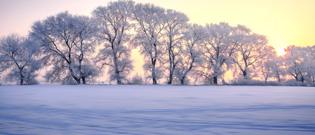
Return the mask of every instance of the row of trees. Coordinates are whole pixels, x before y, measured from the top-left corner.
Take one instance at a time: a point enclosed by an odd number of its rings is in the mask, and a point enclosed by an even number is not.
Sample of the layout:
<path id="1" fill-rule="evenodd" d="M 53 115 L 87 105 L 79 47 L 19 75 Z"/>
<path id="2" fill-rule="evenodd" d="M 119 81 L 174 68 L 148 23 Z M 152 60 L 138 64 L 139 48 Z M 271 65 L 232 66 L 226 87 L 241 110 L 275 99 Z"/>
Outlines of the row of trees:
<path id="1" fill-rule="evenodd" d="M 44 69 L 46 79 L 51 82 L 61 82 L 67 84 L 83 84 L 96 82 L 95 77 L 105 71 L 109 75 L 109 79 L 117 84 L 124 84 L 141 80 L 138 76 L 132 79 L 129 73 L 133 72 L 133 62 L 130 55 L 132 48 L 139 48 L 145 62 L 144 68 L 146 80 L 150 80 L 154 84 L 165 82 L 169 84 L 193 84 L 200 83 L 215 84 L 224 83 L 227 72 L 234 72 L 233 80 L 247 80 L 258 79 L 266 81 L 271 80 L 283 81 L 292 78 L 300 82 L 314 82 L 315 74 L 315 46 L 303 48 L 292 46 L 288 48 L 285 56 L 279 57 L 272 46 L 268 46 L 266 37 L 255 33 L 243 25 L 232 26 L 227 23 L 211 24 L 204 26 L 189 23 L 189 19 L 185 14 L 169 9 L 165 9 L 149 4 L 137 4 L 132 1 L 119 1 L 110 3 L 106 6 L 95 9 L 91 17 L 74 15 L 64 12 L 35 23 L 27 38 L 13 35 L 2 38 L 0 42 L 0 69 L 1 75 L 5 80 L 12 81 L 16 80 L 21 84 L 31 84 L 36 83 L 35 75 L 41 75 Z"/>

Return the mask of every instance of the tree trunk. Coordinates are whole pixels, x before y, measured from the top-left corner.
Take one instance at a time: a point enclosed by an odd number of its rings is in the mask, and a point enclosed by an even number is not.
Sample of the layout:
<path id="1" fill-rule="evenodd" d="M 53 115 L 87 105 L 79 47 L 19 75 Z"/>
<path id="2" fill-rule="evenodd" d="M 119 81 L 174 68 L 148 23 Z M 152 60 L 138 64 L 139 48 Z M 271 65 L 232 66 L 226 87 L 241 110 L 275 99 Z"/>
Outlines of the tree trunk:
<path id="1" fill-rule="evenodd" d="M 86 78 L 84 77 L 82 77 L 82 84 L 86 84 Z"/>
<path id="2" fill-rule="evenodd" d="M 170 66 L 170 71 L 169 80 L 168 84 L 173 84 L 173 81 L 175 68 L 176 64 L 175 66 L 175 60 L 174 62 L 175 57 L 173 57 L 172 64 L 171 68 Z"/>
<path id="3" fill-rule="evenodd" d="M 174 61 L 172 46 L 173 44 L 172 36 L 170 35 L 168 36 L 169 40 L 168 49 L 169 65 L 169 77 L 168 84 L 172 84 L 173 79 Z"/>
<path id="4" fill-rule="evenodd" d="M 120 72 L 118 68 L 119 64 L 118 66 L 118 61 L 117 57 L 115 53 L 113 53 L 114 56 L 113 57 L 115 74 L 116 81 L 118 85 L 121 85 L 122 83 L 120 76 Z"/>
<path id="5" fill-rule="evenodd" d="M 20 85 L 24 85 L 24 77 L 21 73 L 20 78 Z"/>
<path id="6" fill-rule="evenodd" d="M 173 63 L 171 55 L 171 48 L 169 44 L 168 50 L 169 62 L 169 77 L 168 84 L 172 84 L 172 69 Z"/>
<path id="7" fill-rule="evenodd" d="M 183 85 L 185 85 L 185 77 L 182 77 L 180 80 L 180 84 Z"/>
<path id="8" fill-rule="evenodd" d="M 153 66 L 152 69 L 151 73 L 152 71 L 152 84 L 155 85 L 157 84 L 156 73 L 155 68 L 155 64 L 151 65 Z"/>
<path id="9" fill-rule="evenodd" d="M 153 82 L 153 85 L 157 85 L 157 81 L 156 78 L 152 78 Z"/>
<path id="10" fill-rule="evenodd" d="M 190 64 L 188 69 L 187 70 L 181 78 L 180 81 L 181 85 L 184 85 L 185 83 L 186 77 L 191 70 L 192 70 L 194 62 L 195 62 L 195 58 L 192 58 L 192 60 Z M 194 54 L 190 53 L 190 57 L 191 56 Z"/>
<path id="11" fill-rule="evenodd" d="M 121 82 L 119 71 L 117 71 L 115 72 L 116 80 L 117 84 L 120 85 L 122 84 L 122 80 Z"/>
<path id="12" fill-rule="evenodd" d="M 213 79 L 213 84 L 216 85 L 218 84 L 218 76 L 214 76 Z"/>
<path id="13" fill-rule="evenodd" d="M 264 79 L 265 84 L 267 84 L 267 83 L 269 76 L 270 75 L 266 75 Z"/>
<path id="14" fill-rule="evenodd" d="M 243 72 L 242 70 L 243 78 L 247 80 L 248 79 L 248 75 L 246 70 L 244 70 Z"/>
<path id="15" fill-rule="evenodd" d="M 172 84 L 173 76 L 172 72 L 171 74 L 170 72 L 168 84 Z"/>
<path id="16" fill-rule="evenodd" d="M 20 76 L 20 85 L 24 85 L 24 76 L 22 72 L 22 70 L 21 68 L 19 72 Z"/>
<path id="17" fill-rule="evenodd" d="M 157 55 L 157 44 L 155 43 L 153 44 L 154 50 L 154 55 L 151 55 L 151 59 L 152 69 L 151 68 L 152 81 L 153 85 L 156 85 L 157 83 L 156 73 L 156 69 Z"/>
<path id="18" fill-rule="evenodd" d="M 72 77 L 76 82 L 77 84 L 81 84 L 81 78 L 76 77 L 74 73 L 73 72 L 72 68 L 69 66 L 70 73 Z M 69 65 L 70 65 L 70 64 L 69 63 Z"/>
<path id="19" fill-rule="evenodd" d="M 170 81 L 169 79 L 168 84 L 171 85 L 172 83 L 171 79 Z"/>
<path id="20" fill-rule="evenodd" d="M 115 75 L 118 86 L 119 85 L 123 84 L 122 83 L 120 76 L 120 73 L 118 67 L 117 61 L 117 57 L 115 55 L 114 57 L 114 61 Z"/>
<path id="21" fill-rule="evenodd" d="M 76 79 L 75 77 L 75 80 L 78 85 L 82 83 L 81 82 L 80 79 Z"/>
<path id="22" fill-rule="evenodd" d="M 277 77 L 278 83 L 281 83 L 281 78 L 279 74 Z"/>

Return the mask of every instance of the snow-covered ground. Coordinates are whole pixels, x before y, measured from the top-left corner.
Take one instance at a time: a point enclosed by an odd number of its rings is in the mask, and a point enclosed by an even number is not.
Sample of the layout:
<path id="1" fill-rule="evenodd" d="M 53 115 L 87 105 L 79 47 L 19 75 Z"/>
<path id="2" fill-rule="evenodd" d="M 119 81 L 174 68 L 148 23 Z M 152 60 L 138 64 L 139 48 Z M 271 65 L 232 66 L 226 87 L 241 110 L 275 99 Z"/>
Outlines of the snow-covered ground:
<path id="1" fill-rule="evenodd" d="M 315 88 L 307 87 L 261 87 L 221 86 L 217 87 L 211 86 L 103 86 L 99 85 L 95 86 L 69 86 L 39 85 L 37 86 L 0 86 L 0 134 L 18 134 L 43 135 L 74 134 L 78 135 L 93 134 L 116 134 L 147 135 L 151 134 L 202 135 L 238 134 L 259 135 L 315 135 Z"/>

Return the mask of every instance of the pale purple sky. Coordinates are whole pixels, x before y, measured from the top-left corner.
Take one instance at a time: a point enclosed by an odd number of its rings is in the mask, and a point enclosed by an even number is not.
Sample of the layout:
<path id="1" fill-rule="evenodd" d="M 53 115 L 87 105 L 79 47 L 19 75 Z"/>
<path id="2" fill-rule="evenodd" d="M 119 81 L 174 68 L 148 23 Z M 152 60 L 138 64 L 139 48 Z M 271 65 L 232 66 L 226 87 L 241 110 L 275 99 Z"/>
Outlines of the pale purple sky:
<path id="1" fill-rule="evenodd" d="M 98 6 L 102 5 L 106 5 L 109 0 L 0 0 L 0 16 L 1 20 L 0 25 L 0 36 L 7 35 L 12 33 L 16 33 L 24 35 L 30 30 L 31 26 L 35 21 L 39 20 L 44 19 L 49 16 L 65 11 L 69 11 L 71 13 L 77 14 L 88 15 Z"/>
<path id="2" fill-rule="evenodd" d="M 233 25 L 240 24 L 244 25 L 256 32 L 267 36 L 270 44 L 277 48 L 282 48 L 290 44 L 303 45 L 313 45 L 315 42 L 315 9 L 314 11 L 315 0 L 134 0 L 137 2 L 148 3 L 152 3 L 161 7 L 174 9 L 185 13 L 190 18 L 192 22 L 200 24 L 210 23 L 227 22 Z M 31 30 L 32 24 L 36 21 L 44 19 L 49 16 L 54 15 L 60 12 L 67 11 L 73 14 L 88 15 L 98 6 L 105 6 L 110 1 L 115 1 L 113 0 L 0 0 L 0 37 L 14 33 L 25 35 Z"/>

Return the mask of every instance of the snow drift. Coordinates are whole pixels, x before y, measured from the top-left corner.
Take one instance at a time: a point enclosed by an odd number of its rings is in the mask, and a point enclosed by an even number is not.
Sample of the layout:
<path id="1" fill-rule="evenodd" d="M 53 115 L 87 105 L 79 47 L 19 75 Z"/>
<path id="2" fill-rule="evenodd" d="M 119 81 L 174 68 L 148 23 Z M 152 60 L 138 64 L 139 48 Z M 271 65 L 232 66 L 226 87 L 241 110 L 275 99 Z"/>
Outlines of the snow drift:
<path id="1" fill-rule="evenodd" d="M 48 85 L 39 85 L 37 86 L 0 86 L 0 134 L 30 134 L 34 135 L 39 134 L 53 135 L 58 134 L 138 134 L 203 134 L 207 135 L 212 134 L 255 134 L 259 135 L 268 134 L 284 134 L 288 135 L 292 134 L 306 135 L 315 133 L 315 89 L 310 87 L 276 87 L 224 86 L 220 87 L 210 86 L 105 86 L 101 85 L 97 86 L 70 86 Z"/>

